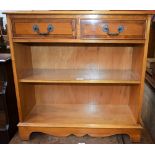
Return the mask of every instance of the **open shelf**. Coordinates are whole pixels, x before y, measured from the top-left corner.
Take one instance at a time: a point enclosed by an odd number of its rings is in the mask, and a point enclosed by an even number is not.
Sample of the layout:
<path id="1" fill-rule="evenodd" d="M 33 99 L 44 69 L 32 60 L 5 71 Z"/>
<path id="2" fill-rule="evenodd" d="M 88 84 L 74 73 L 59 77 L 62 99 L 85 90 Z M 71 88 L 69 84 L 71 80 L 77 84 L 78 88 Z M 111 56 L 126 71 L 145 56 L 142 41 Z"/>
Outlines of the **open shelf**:
<path id="1" fill-rule="evenodd" d="M 97 128 L 101 128 L 112 127 L 116 128 L 125 127 L 125 128 L 129 127 L 133 127 L 137 125 L 135 120 L 130 109 L 129 105 L 123 104 L 116 105 L 112 105 L 88 104 L 77 104 L 73 106 L 70 102 L 70 104 L 36 104 L 26 118 L 22 124 L 25 125 L 31 126 L 32 125 L 33 127 L 35 122 L 35 126 L 46 127 L 80 127 Z"/>
<path id="2" fill-rule="evenodd" d="M 36 69 L 32 70 L 29 70 L 22 74 L 24 78 L 22 78 L 18 81 L 20 82 L 27 83 L 114 83 L 133 84 L 139 84 L 140 82 L 138 74 L 136 72 L 129 70 L 105 70 L 85 69 L 58 69 L 54 70 L 50 69 Z"/>

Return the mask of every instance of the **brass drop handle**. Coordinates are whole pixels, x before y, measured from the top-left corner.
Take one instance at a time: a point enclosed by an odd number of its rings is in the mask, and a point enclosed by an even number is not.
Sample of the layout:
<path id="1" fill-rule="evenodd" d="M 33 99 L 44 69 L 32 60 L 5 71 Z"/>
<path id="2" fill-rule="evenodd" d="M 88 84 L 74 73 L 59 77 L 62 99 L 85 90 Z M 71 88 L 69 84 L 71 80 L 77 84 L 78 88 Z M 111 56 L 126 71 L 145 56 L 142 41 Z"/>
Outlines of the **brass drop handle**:
<path id="1" fill-rule="evenodd" d="M 122 25 L 118 26 L 117 31 L 119 31 L 115 33 L 111 32 L 110 31 L 109 26 L 108 25 L 104 25 L 102 31 L 107 33 L 107 35 L 112 36 L 117 36 L 122 32 L 124 31 L 124 27 Z"/>
<path id="2" fill-rule="evenodd" d="M 53 25 L 49 24 L 47 27 L 47 32 L 43 32 L 41 33 L 38 25 L 34 24 L 36 25 L 33 25 L 33 31 L 40 35 L 47 35 L 54 30 L 54 29 Z"/>

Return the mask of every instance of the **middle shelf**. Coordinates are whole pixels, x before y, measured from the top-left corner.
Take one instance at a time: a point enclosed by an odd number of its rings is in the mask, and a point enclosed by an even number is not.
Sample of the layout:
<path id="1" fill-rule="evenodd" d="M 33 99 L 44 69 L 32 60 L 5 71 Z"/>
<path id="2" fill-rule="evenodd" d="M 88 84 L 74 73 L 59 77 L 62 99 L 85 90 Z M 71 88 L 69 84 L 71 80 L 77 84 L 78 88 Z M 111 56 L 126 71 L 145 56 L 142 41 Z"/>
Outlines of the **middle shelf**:
<path id="1" fill-rule="evenodd" d="M 19 82 L 26 83 L 103 83 L 130 84 L 138 84 L 140 83 L 140 79 L 138 73 L 132 70 L 106 70 L 88 69 L 34 69 L 30 70 L 27 70 L 22 73 L 22 78 L 19 79 Z"/>

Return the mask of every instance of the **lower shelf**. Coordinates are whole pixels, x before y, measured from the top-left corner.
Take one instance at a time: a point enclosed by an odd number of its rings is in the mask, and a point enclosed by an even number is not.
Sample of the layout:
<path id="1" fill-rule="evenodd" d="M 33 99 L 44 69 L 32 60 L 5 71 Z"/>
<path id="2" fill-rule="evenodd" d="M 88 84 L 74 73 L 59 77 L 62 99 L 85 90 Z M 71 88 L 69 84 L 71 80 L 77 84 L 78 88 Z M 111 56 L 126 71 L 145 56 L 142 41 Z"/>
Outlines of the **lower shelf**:
<path id="1" fill-rule="evenodd" d="M 97 128 L 130 128 L 134 127 L 134 129 L 137 125 L 137 124 L 128 105 L 118 105 L 120 104 L 114 105 L 110 105 L 82 104 L 52 104 L 43 104 L 39 105 L 36 104 L 25 120 L 22 124 L 24 126 L 28 126 L 49 127 L 66 127 Z"/>

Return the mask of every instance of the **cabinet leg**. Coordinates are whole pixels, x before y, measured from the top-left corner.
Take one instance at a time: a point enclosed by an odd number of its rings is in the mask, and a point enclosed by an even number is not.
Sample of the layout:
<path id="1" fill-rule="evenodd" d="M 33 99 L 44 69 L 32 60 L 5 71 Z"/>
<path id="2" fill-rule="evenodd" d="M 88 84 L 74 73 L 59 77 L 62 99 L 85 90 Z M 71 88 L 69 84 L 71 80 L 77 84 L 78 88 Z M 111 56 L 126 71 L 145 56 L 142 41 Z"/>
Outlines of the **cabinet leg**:
<path id="1" fill-rule="evenodd" d="M 19 131 L 20 138 L 23 140 L 29 140 L 31 132 L 26 128 L 24 127 L 18 127 Z"/>
<path id="2" fill-rule="evenodd" d="M 130 137 L 131 141 L 136 143 L 141 141 L 141 132 L 134 134 L 130 134 Z"/>

